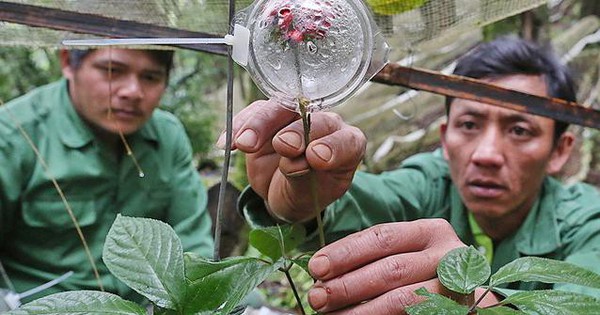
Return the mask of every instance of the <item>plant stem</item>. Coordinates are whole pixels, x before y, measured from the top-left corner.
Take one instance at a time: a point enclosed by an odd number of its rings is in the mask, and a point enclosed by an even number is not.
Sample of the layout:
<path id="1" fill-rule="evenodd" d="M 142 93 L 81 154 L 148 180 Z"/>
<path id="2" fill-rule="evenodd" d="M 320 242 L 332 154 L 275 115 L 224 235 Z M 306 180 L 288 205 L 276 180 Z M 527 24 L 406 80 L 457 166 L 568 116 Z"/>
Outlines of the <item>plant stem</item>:
<path id="1" fill-rule="evenodd" d="M 308 107 L 311 101 L 305 97 L 304 98 L 302 77 L 299 53 L 299 44 L 293 44 L 292 47 L 294 53 L 295 65 L 298 82 L 298 88 L 300 96 L 298 98 L 298 105 L 303 124 L 304 140 L 306 148 L 310 142 L 310 132 L 311 126 L 310 115 L 308 112 Z M 309 172 L 310 182 L 311 196 L 313 200 L 314 210 L 315 217 L 317 221 L 317 226 L 319 237 L 320 247 L 324 247 L 325 245 L 324 231 L 318 197 L 318 184 L 316 176 L 313 172 Z"/>
<path id="2" fill-rule="evenodd" d="M 282 270 L 286 276 L 287 279 L 293 292 L 299 308 L 300 308 L 301 314 L 305 315 L 304 307 L 302 303 L 302 301 L 300 297 L 294 282 L 288 270 L 292 267 L 290 265 L 290 268 L 284 268 L 286 269 Z"/>
<path id="3" fill-rule="evenodd" d="M 317 227 L 319 235 L 320 247 L 324 247 L 325 245 L 324 231 L 320 208 L 318 198 L 318 184 L 316 176 L 312 171 L 309 175 L 310 177 L 310 184 L 311 194 L 313 201 L 314 208 L 314 212 L 317 222 Z M 303 124 L 304 134 L 304 141 L 307 147 L 310 142 L 310 130 L 311 126 L 310 117 L 310 113 L 306 112 L 310 101 L 303 97 L 299 97 L 299 107 Z"/>
<path id="4" fill-rule="evenodd" d="M 473 305 L 469 308 L 469 312 L 467 313 L 471 314 L 475 309 L 480 302 L 481 304 L 481 302 L 488 293 L 491 292 L 491 287 L 488 287 L 486 290 Z"/>

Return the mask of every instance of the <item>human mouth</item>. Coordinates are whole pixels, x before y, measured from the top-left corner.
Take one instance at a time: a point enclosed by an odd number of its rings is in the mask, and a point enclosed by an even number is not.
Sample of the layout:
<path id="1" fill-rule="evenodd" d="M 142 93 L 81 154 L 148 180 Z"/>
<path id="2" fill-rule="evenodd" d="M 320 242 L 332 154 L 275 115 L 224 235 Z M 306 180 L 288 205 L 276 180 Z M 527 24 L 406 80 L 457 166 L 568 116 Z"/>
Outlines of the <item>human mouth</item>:
<path id="1" fill-rule="evenodd" d="M 467 187 L 473 196 L 479 198 L 499 198 L 507 189 L 506 187 L 497 181 L 481 179 L 477 179 L 468 182 Z"/>
<path id="2" fill-rule="evenodd" d="M 114 116 L 115 118 L 124 119 L 136 119 L 140 117 L 141 115 L 139 111 L 135 110 L 127 109 L 122 109 L 114 108 L 110 110 L 109 117 Z"/>

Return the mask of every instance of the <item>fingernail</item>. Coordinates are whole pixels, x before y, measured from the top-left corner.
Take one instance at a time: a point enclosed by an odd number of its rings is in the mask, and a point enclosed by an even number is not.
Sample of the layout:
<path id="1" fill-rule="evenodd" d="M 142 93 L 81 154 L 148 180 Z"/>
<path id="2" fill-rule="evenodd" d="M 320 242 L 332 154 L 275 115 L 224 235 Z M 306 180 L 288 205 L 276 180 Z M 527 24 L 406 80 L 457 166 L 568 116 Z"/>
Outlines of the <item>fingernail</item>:
<path id="1" fill-rule="evenodd" d="M 237 137 L 236 142 L 237 145 L 242 146 L 249 148 L 252 148 L 256 146 L 257 142 L 257 135 L 255 131 L 251 129 L 246 129 L 241 135 Z"/>
<path id="2" fill-rule="evenodd" d="M 321 159 L 326 162 L 329 162 L 332 157 L 332 150 L 327 145 L 321 144 L 319 144 L 312 147 L 312 151 Z"/>
<path id="3" fill-rule="evenodd" d="M 315 287 L 310 290 L 308 294 L 308 300 L 310 304 L 313 309 L 318 311 L 326 305 L 328 301 L 328 298 L 327 293 L 325 289 L 321 287 Z"/>
<path id="4" fill-rule="evenodd" d="M 312 275 L 317 278 L 321 278 L 329 273 L 330 269 L 330 262 L 327 256 L 316 256 L 318 257 L 313 257 L 309 262 L 309 271 L 310 269 Z"/>
<path id="5" fill-rule="evenodd" d="M 302 146 L 302 137 L 297 133 L 292 131 L 288 131 L 278 136 L 279 139 L 290 147 L 297 150 L 301 148 Z"/>
<path id="6" fill-rule="evenodd" d="M 216 143 L 216 147 L 220 149 L 225 149 L 226 136 L 225 132 L 222 132 L 219 137 Z"/>

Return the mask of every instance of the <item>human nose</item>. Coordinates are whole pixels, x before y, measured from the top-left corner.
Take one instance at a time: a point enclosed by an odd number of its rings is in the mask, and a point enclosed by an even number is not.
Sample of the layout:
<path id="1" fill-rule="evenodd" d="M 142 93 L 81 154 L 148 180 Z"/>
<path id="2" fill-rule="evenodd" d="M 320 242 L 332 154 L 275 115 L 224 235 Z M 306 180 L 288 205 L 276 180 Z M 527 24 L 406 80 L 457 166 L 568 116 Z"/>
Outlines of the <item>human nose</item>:
<path id="1" fill-rule="evenodd" d="M 483 131 L 483 132 L 479 138 L 472 156 L 472 160 L 476 165 L 484 167 L 500 167 L 504 161 L 504 157 L 502 151 L 502 144 L 503 146 L 502 136 L 500 132 L 493 127 Z"/>
<path id="2" fill-rule="evenodd" d="M 118 95 L 123 98 L 136 99 L 140 99 L 144 97 L 143 87 L 139 79 L 135 76 L 131 75 L 124 79 L 121 86 L 120 86 Z"/>

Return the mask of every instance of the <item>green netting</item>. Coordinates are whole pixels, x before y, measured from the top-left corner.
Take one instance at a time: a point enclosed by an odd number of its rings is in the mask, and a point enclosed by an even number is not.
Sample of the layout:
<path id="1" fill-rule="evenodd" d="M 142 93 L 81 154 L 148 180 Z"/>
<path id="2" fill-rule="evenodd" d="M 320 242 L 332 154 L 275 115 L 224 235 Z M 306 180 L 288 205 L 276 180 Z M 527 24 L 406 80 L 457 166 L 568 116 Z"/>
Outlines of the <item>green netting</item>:
<path id="1" fill-rule="evenodd" d="M 448 41 L 448 37 L 456 37 L 477 27 L 481 27 L 507 17 L 539 6 L 547 2 L 542 0 L 440 0 L 421 1 L 415 0 L 404 1 L 382 0 L 368 0 L 368 2 L 385 2 L 390 3 L 397 2 L 401 3 L 408 2 L 424 2 L 404 12 L 390 16 L 376 15 L 378 22 L 384 33 L 398 41 L 399 47 L 418 47 L 430 41 L 434 41 L 443 37 Z"/>
<path id="2" fill-rule="evenodd" d="M 447 41 L 477 27 L 481 27 L 501 19 L 544 4 L 548 0 L 364 0 L 375 13 L 375 19 L 395 50 L 417 50 L 427 44 L 441 39 Z M 120 19 L 137 21 L 157 25 L 222 35 L 228 32 L 228 0 L 7 0 L 11 2 L 34 5 L 76 12 L 96 14 Z M 36 47 L 59 47 L 62 39 L 82 38 L 82 35 L 28 27 L 17 24 L 0 22 L 0 43 L 4 45 L 22 45 Z M 250 4 L 252 0 L 236 0 L 236 8 L 240 10 Z"/>

